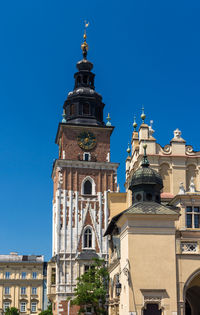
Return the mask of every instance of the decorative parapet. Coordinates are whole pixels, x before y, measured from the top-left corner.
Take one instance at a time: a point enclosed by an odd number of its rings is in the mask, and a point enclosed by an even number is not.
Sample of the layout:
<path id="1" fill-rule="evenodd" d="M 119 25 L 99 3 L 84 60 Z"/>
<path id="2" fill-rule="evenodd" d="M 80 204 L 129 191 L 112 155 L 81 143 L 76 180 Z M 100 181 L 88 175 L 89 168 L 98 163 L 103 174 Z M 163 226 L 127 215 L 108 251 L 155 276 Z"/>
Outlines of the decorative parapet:
<path id="1" fill-rule="evenodd" d="M 162 147 L 162 153 L 166 155 L 170 155 L 172 153 L 172 149 L 170 145 L 168 144 L 169 145 L 165 145 L 163 149 Z"/>

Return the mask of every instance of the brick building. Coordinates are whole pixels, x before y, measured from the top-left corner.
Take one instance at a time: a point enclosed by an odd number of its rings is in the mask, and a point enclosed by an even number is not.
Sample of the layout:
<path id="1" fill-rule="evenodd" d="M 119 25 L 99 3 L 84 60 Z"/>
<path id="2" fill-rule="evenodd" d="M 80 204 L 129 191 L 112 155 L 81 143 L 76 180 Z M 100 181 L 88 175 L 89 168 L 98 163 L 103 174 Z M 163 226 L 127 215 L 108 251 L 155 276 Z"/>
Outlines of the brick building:
<path id="1" fill-rule="evenodd" d="M 108 260 L 108 246 L 107 239 L 103 235 L 106 229 L 109 215 L 108 210 L 108 191 L 117 192 L 117 172 L 118 164 L 110 162 L 110 137 L 114 128 L 111 124 L 108 116 L 106 125 L 103 120 L 103 110 L 105 105 L 102 101 L 102 96 L 95 91 L 94 82 L 95 75 L 91 72 L 93 65 L 87 58 L 87 44 L 85 35 L 84 42 L 81 46 L 83 53 L 83 59 L 77 63 L 77 67 L 78 71 L 74 74 L 75 82 L 75 86 L 73 91 L 68 93 L 68 97 L 64 104 L 63 121 L 59 124 L 56 139 L 56 143 L 59 147 L 59 155 L 53 166 L 52 177 L 54 185 L 53 202 L 53 231 L 52 258 L 48 266 L 48 298 L 52 301 L 54 314 L 66 314 L 68 307 L 67 298 L 72 297 L 76 284 L 76 278 L 85 271 L 92 262 L 92 258 L 99 257 Z M 77 313 L 77 308 L 75 307 L 69 311 L 71 315 Z"/>

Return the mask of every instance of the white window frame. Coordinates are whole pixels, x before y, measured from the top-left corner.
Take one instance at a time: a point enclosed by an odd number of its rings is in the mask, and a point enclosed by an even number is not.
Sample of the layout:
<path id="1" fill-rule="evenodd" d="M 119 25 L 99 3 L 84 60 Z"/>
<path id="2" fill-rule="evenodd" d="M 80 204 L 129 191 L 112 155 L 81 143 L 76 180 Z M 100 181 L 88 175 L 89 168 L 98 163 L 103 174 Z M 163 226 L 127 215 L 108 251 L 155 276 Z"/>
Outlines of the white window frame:
<path id="1" fill-rule="evenodd" d="M 32 277 L 33 279 L 37 279 L 37 272 L 33 271 L 35 272 L 32 272 Z"/>
<path id="2" fill-rule="evenodd" d="M 6 286 L 4 290 L 5 295 L 9 295 L 10 293 L 10 287 Z"/>
<path id="3" fill-rule="evenodd" d="M 187 205 L 185 209 L 185 225 L 187 229 L 200 229 L 200 206 L 192 205 Z M 192 216 L 192 226 L 190 227 L 187 226 L 187 216 L 190 215 Z M 198 219 L 199 225 L 199 227 L 195 227 L 195 215 L 199 216 L 199 221 Z M 199 212 L 195 212 L 194 209 L 195 208 L 199 208 Z M 191 212 L 188 212 L 187 209 L 188 208 L 190 207 L 191 209 L 192 207 Z"/>
<path id="4" fill-rule="evenodd" d="M 11 272 L 7 271 L 5 273 L 5 279 L 10 279 L 10 273 Z"/>
<path id="5" fill-rule="evenodd" d="M 37 295 L 37 287 L 32 287 L 32 295 Z"/>
<path id="6" fill-rule="evenodd" d="M 26 287 L 21 287 L 21 295 L 26 295 Z"/>
<path id="7" fill-rule="evenodd" d="M 6 311 L 7 310 L 5 309 L 10 308 L 10 302 L 7 301 L 3 303 L 3 308 L 5 313 Z"/>
<path id="8" fill-rule="evenodd" d="M 91 182 L 92 186 L 92 195 L 95 195 L 96 193 L 96 186 L 94 181 L 93 178 L 92 178 L 89 176 L 88 176 L 84 178 L 81 185 L 81 194 L 85 196 L 87 196 L 87 194 L 84 194 L 84 185 L 87 180 L 89 180 Z"/>
<path id="9" fill-rule="evenodd" d="M 33 301 L 35 302 L 31 302 L 31 311 L 32 313 L 36 313 L 37 311 L 37 302 Z M 34 308 L 33 306 L 34 304 Z"/>
<path id="10" fill-rule="evenodd" d="M 94 245 L 95 241 L 94 243 L 95 237 L 94 232 L 91 226 L 89 225 L 85 226 L 85 227 L 83 231 L 82 239 L 83 249 L 87 249 L 89 250 L 94 249 L 95 246 Z M 92 238 L 92 243 L 91 245 L 93 246 L 89 247 L 86 247 L 84 246 L 85 244 L 84 240 L 85 232 L 87 229 L 90 229 Z"/>
<path id="11" fill-rule="evenodd" d="M 21 274 L 21 278 L 24 279 L 26 279 L 26 272 L 22 272 Z"/>
<path id="12" fill-rule="evenodd" d="M 88 152 L 84 152 L 83 155 L 83 160 L 86 161 L 91 161 L 91 154 Z M 88 160 L 85 159 L 85 155 L 87 154 L 88 156 Z"/>
<path id="13" fill-rule="evenodd" d="M 25 311 L 26 313 L 26 304 L 28 303 L 24 302 L 21 302 L 20 305 L 20 312 L 24 313 Z"/>

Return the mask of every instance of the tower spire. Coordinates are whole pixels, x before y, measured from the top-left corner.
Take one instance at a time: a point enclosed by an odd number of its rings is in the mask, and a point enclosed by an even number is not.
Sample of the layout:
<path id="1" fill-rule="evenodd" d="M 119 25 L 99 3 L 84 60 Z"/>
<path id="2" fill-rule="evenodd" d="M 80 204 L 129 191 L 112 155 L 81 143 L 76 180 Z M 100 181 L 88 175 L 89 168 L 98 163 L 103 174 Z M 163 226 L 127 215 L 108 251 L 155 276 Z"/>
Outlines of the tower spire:
<path id="1" fill-rule="evenodd" d="M 86 41 L 87 37 L 87 35 L 86 31 L 88 26 L 89 26 L 89 22 L 86 22 L 86 20 L 84 21 L 85 25 L 84 29 L 84 33 L 83 37 L 84 41 L 81 45 L 81 47 L 83 55 L 83 59 L 87 59 L 87 57 L 88 45 Z"/>

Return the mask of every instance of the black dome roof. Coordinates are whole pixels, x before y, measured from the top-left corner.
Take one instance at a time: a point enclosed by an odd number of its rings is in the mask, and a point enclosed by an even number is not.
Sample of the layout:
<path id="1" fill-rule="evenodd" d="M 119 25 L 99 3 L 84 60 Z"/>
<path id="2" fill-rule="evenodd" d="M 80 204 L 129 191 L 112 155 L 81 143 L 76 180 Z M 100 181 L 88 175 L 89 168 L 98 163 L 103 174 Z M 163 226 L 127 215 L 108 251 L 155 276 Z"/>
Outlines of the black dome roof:
<path id="1" fill-rule="evenodd" d="M 163 181 L 161 175 L 156 171 L 149 167 L 146 167 L 142 166 L 138 169 L 137 169 L 133 175 L 131 180 L 129 189 L 133 188 L 134 186 L 141 185 L 147 185 L 145 184 L 152 185 L 159 185 L 161 190 L 163 187 Z"/>

